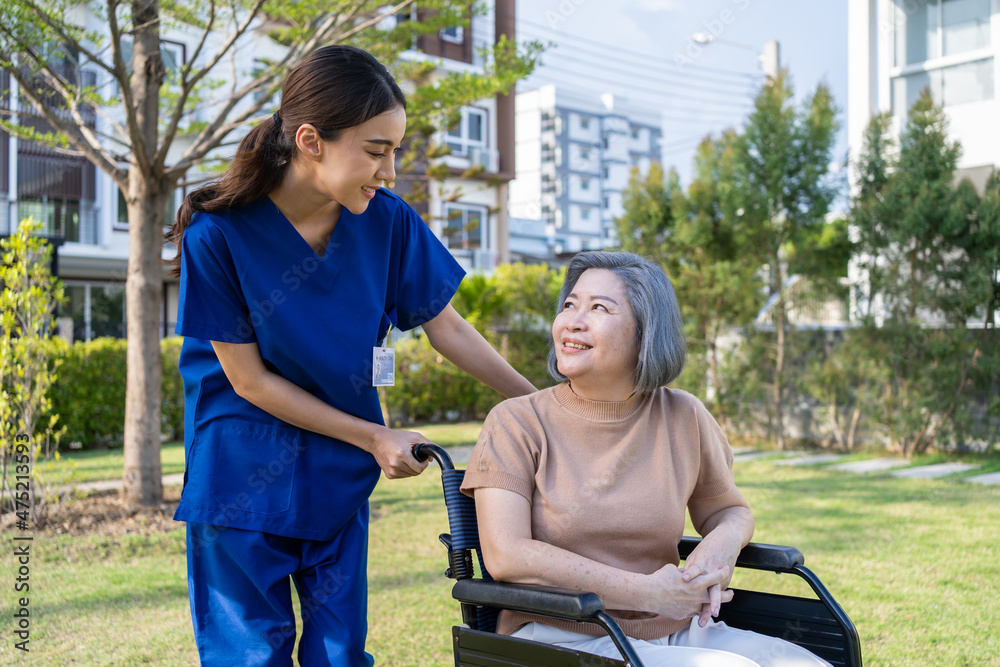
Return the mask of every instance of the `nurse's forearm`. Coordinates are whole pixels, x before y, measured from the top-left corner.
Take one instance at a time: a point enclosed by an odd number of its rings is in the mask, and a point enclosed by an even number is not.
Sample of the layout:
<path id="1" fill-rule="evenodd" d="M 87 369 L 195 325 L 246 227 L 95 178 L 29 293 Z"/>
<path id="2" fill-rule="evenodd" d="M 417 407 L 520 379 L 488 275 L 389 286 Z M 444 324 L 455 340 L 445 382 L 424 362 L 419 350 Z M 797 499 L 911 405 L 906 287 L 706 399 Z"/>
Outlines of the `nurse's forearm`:
<path id="1" fill-rule="evenodd" d="M 435 318 L 423 326 L 431 345 L 460 369 L 509 398 L 536 392 L 536 388 L 513 368 L 485 339 L 476 329 L 469 324 L 449 305 Z"/>

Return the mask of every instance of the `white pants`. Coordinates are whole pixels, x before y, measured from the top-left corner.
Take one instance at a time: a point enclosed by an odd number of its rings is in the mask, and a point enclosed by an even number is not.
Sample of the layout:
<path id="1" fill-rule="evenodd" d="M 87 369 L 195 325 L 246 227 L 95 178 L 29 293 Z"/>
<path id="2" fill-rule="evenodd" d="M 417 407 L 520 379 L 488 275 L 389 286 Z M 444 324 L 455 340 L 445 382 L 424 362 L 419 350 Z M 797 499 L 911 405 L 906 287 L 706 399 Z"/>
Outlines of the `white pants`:
<path id="1" fill-rule="evenodd" d="M 725 623 L 712 621 L 702 629 L 694 618 L 688 627 L 666 637 L 648 641 L 629 638 L 631 643 L 646 667 L 830 667 L 829 663 L 791 642 L 744 630 L 728 627 Z M 541 642 L 610 658 L 622 658 L 620 653 L 609 636 L 597 637 L 568 631 L 532 621 L 518 630 L 512 636 Z"/>

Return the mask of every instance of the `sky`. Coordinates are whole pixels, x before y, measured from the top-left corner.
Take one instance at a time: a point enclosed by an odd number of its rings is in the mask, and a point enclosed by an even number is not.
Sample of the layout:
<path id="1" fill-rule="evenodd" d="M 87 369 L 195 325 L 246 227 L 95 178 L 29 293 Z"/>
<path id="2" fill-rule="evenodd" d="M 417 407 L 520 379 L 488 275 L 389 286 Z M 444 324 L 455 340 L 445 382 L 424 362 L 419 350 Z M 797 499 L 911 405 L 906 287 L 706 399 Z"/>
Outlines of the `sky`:
<path id="1" fill-rule="evenodd" d="M 663 111 L 663 163 L 677 168 L 683 182 L 688 180 L 696 144 L 707 134 L 719 135 L 724 128 L 741 126 L 750 110 L 754 93 L 764 76 L 756 61 L 766 41 L 775 40 L 780 44 L 780 65 L 788 68 L 798 103 L 824 83 L 830 88 L 839 111 L 840 129 L 833 159 L 838 163 L 846 161 L 847 47 L 847 0 L 517 0 L 518 39 L 551 43 L 534 74 L 518 84 L 518 92 L 553 83 L 560 89 L 596 96 L 610 92 L 619 100 Z M 694 33 L 714 34 L 716 41 L 702 45 L 691 38 Z"/>

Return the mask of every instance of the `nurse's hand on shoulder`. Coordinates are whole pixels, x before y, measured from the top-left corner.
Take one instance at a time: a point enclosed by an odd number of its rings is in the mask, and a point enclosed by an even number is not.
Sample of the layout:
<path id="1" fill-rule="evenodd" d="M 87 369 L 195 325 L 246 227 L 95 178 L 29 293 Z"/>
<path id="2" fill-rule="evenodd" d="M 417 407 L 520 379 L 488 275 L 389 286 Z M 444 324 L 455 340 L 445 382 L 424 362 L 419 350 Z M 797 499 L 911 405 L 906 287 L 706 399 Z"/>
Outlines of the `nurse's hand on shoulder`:
<path id="1" fill-rule="evenodd" d="M 415 444 L 430 442 L 418 433 L 410 431 L 396 430 L 386 428 L 381 430 L 376 434 L 372 451 L 380 467 L 387 478 L 392 479 L 414 476 L 420 474 L 427 466 L 430 461 L 418 462 L 412 453 L 412 449 Z"/>

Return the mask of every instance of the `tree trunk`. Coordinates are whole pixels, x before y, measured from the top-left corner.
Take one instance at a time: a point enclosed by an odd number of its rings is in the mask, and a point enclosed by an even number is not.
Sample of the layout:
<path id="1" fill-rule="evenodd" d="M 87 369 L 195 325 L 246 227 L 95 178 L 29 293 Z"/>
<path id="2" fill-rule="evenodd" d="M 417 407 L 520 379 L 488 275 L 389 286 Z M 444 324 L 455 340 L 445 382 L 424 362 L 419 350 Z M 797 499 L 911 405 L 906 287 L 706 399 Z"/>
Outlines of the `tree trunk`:
<path id="1" fill-rule="evenodd" d="M 783 289 L 783 281 L 780 263 L 780 258 L 776 252 L 774 259 L 774 288 L 778 296 L 775 306 L 775 325 L 777 338 L 776 343 L 776 355 L 773 388 L 773 398 L 777 437 L 779 449 L 784 451 L 786 447 L 783 416 L 783 372 L 785 352 L 785 338 L 786 316 Z"/>
<path id="2" fill-rule="evenodd" d="M 155 153 L 158 141 L 159 89 L 164 77 L 159 40 L 159 9 L 157 0 L 136 0 L 132 3 L 133 21 L 138 28 L 133 32 L 133 70 L 130 85 L 135 104 L 136 122 L 130 137 L 133 144 L 128 178 L 127 199 L 130 228 L 129 264 L 126 288 L 127 344 L 127 372 L 124 444 L 123 496 L 127 506 L 157 506 L 163 501 L 160 453 L 161 415 L 161 380 L 160 321 L 163 272 L 161 250 L 168 185 L 156 172 Z"/>
<path id="3" fill-rule="evenodd" d="M 128 506 L 156 506 L 163 502 L 160 453 L 161 421 L 161 391 L 162 375 L 160 342 L 161 300 L 163 273 L 160 234 L 163 224 L 166 195 L 160 192 L 142 193 L 149 186 L 130 176 L 129 218 L 130 222 L 130 246 L 126 298 L 127 324 L 127 375 L 124 443 L 124 499 Z"/>

